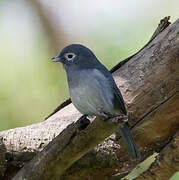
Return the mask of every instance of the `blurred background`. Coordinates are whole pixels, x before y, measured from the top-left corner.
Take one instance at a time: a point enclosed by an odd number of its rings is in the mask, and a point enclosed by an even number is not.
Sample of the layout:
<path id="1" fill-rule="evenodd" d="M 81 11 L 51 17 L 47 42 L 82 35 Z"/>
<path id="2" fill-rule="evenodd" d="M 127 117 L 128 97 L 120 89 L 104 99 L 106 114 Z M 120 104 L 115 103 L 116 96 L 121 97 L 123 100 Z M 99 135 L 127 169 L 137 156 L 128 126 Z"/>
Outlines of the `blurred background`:
<path id="1" fill-rule="evenodd" d="M 0 130 L 3 130 L 23 126 L 42 121 L 47 116 L 61 103 L 69 97 L 65 73 L 61 65 L 57 64 L 51 62 L 51 57 L 55 56 L 64 46 L 73 43 L 80 43 L 90 48 L 102 62 L 106 65 L 108 69 L 112 68 L 115 64 L 131 55 L 144 46 L 151 36 L 161 19 L 166 16 L 171 16 L 171 22 L 174 22 L 179 16 L 178 8 L 179 4 L 178 0 L 152 0 L 148 1 L 138 0 L 97 0 L 92 0 L 88 1 L 80 0 L 53 0 L 49 1 L 45 0 L 1 0 L 0 3 L 0 94 Z"/>

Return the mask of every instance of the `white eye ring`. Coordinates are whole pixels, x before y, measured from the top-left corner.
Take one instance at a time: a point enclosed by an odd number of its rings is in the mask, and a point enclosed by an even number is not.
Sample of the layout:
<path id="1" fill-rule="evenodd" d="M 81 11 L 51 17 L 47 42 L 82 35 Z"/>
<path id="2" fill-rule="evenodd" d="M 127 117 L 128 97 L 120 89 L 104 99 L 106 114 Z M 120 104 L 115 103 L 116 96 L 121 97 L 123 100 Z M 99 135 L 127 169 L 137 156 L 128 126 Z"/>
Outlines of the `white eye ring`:
<path id="1" fill-rule="evenodd" d="M 73 53 L 67 53 L 66 52 L 65 57 L 68 61 L 72 61 L 75 57 L 76 55 Z"/>

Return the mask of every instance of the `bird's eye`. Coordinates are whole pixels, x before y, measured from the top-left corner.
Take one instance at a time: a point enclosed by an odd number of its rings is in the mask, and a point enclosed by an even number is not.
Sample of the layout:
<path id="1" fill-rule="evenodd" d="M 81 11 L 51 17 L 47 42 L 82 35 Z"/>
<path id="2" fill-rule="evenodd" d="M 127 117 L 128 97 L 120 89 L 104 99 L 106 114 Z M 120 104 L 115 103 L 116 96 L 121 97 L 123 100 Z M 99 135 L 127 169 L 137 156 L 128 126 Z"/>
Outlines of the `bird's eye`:
<path id="1" fill-rule="evenodd" d="M 73 57 L 72 53 L 71 55 L 70 53 L 67 57 L 70 59 Z"/>
<path id="2" fill-rule="evenodd" d="M 73 60 L 76 55 L 73 53 L 68 53 L 66 54 L 65 55 L 66 59 L 69 61 Z"/>

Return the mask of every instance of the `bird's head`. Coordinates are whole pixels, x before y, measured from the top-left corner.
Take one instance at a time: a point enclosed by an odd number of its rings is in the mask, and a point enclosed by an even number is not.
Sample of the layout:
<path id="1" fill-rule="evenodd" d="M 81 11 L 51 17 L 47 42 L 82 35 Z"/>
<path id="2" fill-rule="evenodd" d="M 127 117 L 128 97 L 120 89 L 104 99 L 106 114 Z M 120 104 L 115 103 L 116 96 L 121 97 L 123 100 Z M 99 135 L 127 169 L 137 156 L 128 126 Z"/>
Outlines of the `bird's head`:
<path id="1" fill-rule="evenodd" d="M 94 54 L 91 50 L 84 46 L 79 44 L 72 44 L 68 46 L 67 46 L 56 56 L 51 59 L 55 62 L 61 62 L 64 66 L 65 69 L 68 69 L 70 67 L 74 67 L 79 68 L 79 67 L 84 69 L 87 68 L 92 68 L 96 66 L 99 62 Z"/>

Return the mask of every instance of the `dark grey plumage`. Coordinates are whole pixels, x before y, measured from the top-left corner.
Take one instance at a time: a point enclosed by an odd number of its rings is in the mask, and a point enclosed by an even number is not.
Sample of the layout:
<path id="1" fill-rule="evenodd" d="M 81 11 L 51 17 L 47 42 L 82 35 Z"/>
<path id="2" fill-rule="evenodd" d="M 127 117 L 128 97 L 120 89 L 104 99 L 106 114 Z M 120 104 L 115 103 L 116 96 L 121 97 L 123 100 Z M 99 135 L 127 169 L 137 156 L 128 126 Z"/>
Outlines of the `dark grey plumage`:
<path id="1" fill-rule="evenodd" d="M 60 54 L 53 58 L 54 61 L 61 62 L 66 70 L 69 88 L 70 96 L 73 104 L 82 114 L 87 115 L 98 115 L 100 116 L 124 114 L 127 115 L 127 112 L 125 107 L 123 98 L 120 91 L 117 86 L 111 74 L 105 67 L 96 57 L 93 52 L 84 46 L 77 44 L 73 44 L 64 48 L 60 53 Z M 127 123 L 120 128 L 120 132 L 127 146 L 127 149 L 131 158 L 134 159 L 140 159 L 140 154 L 138 150 L 137 146 L 133 138 Z"/>

